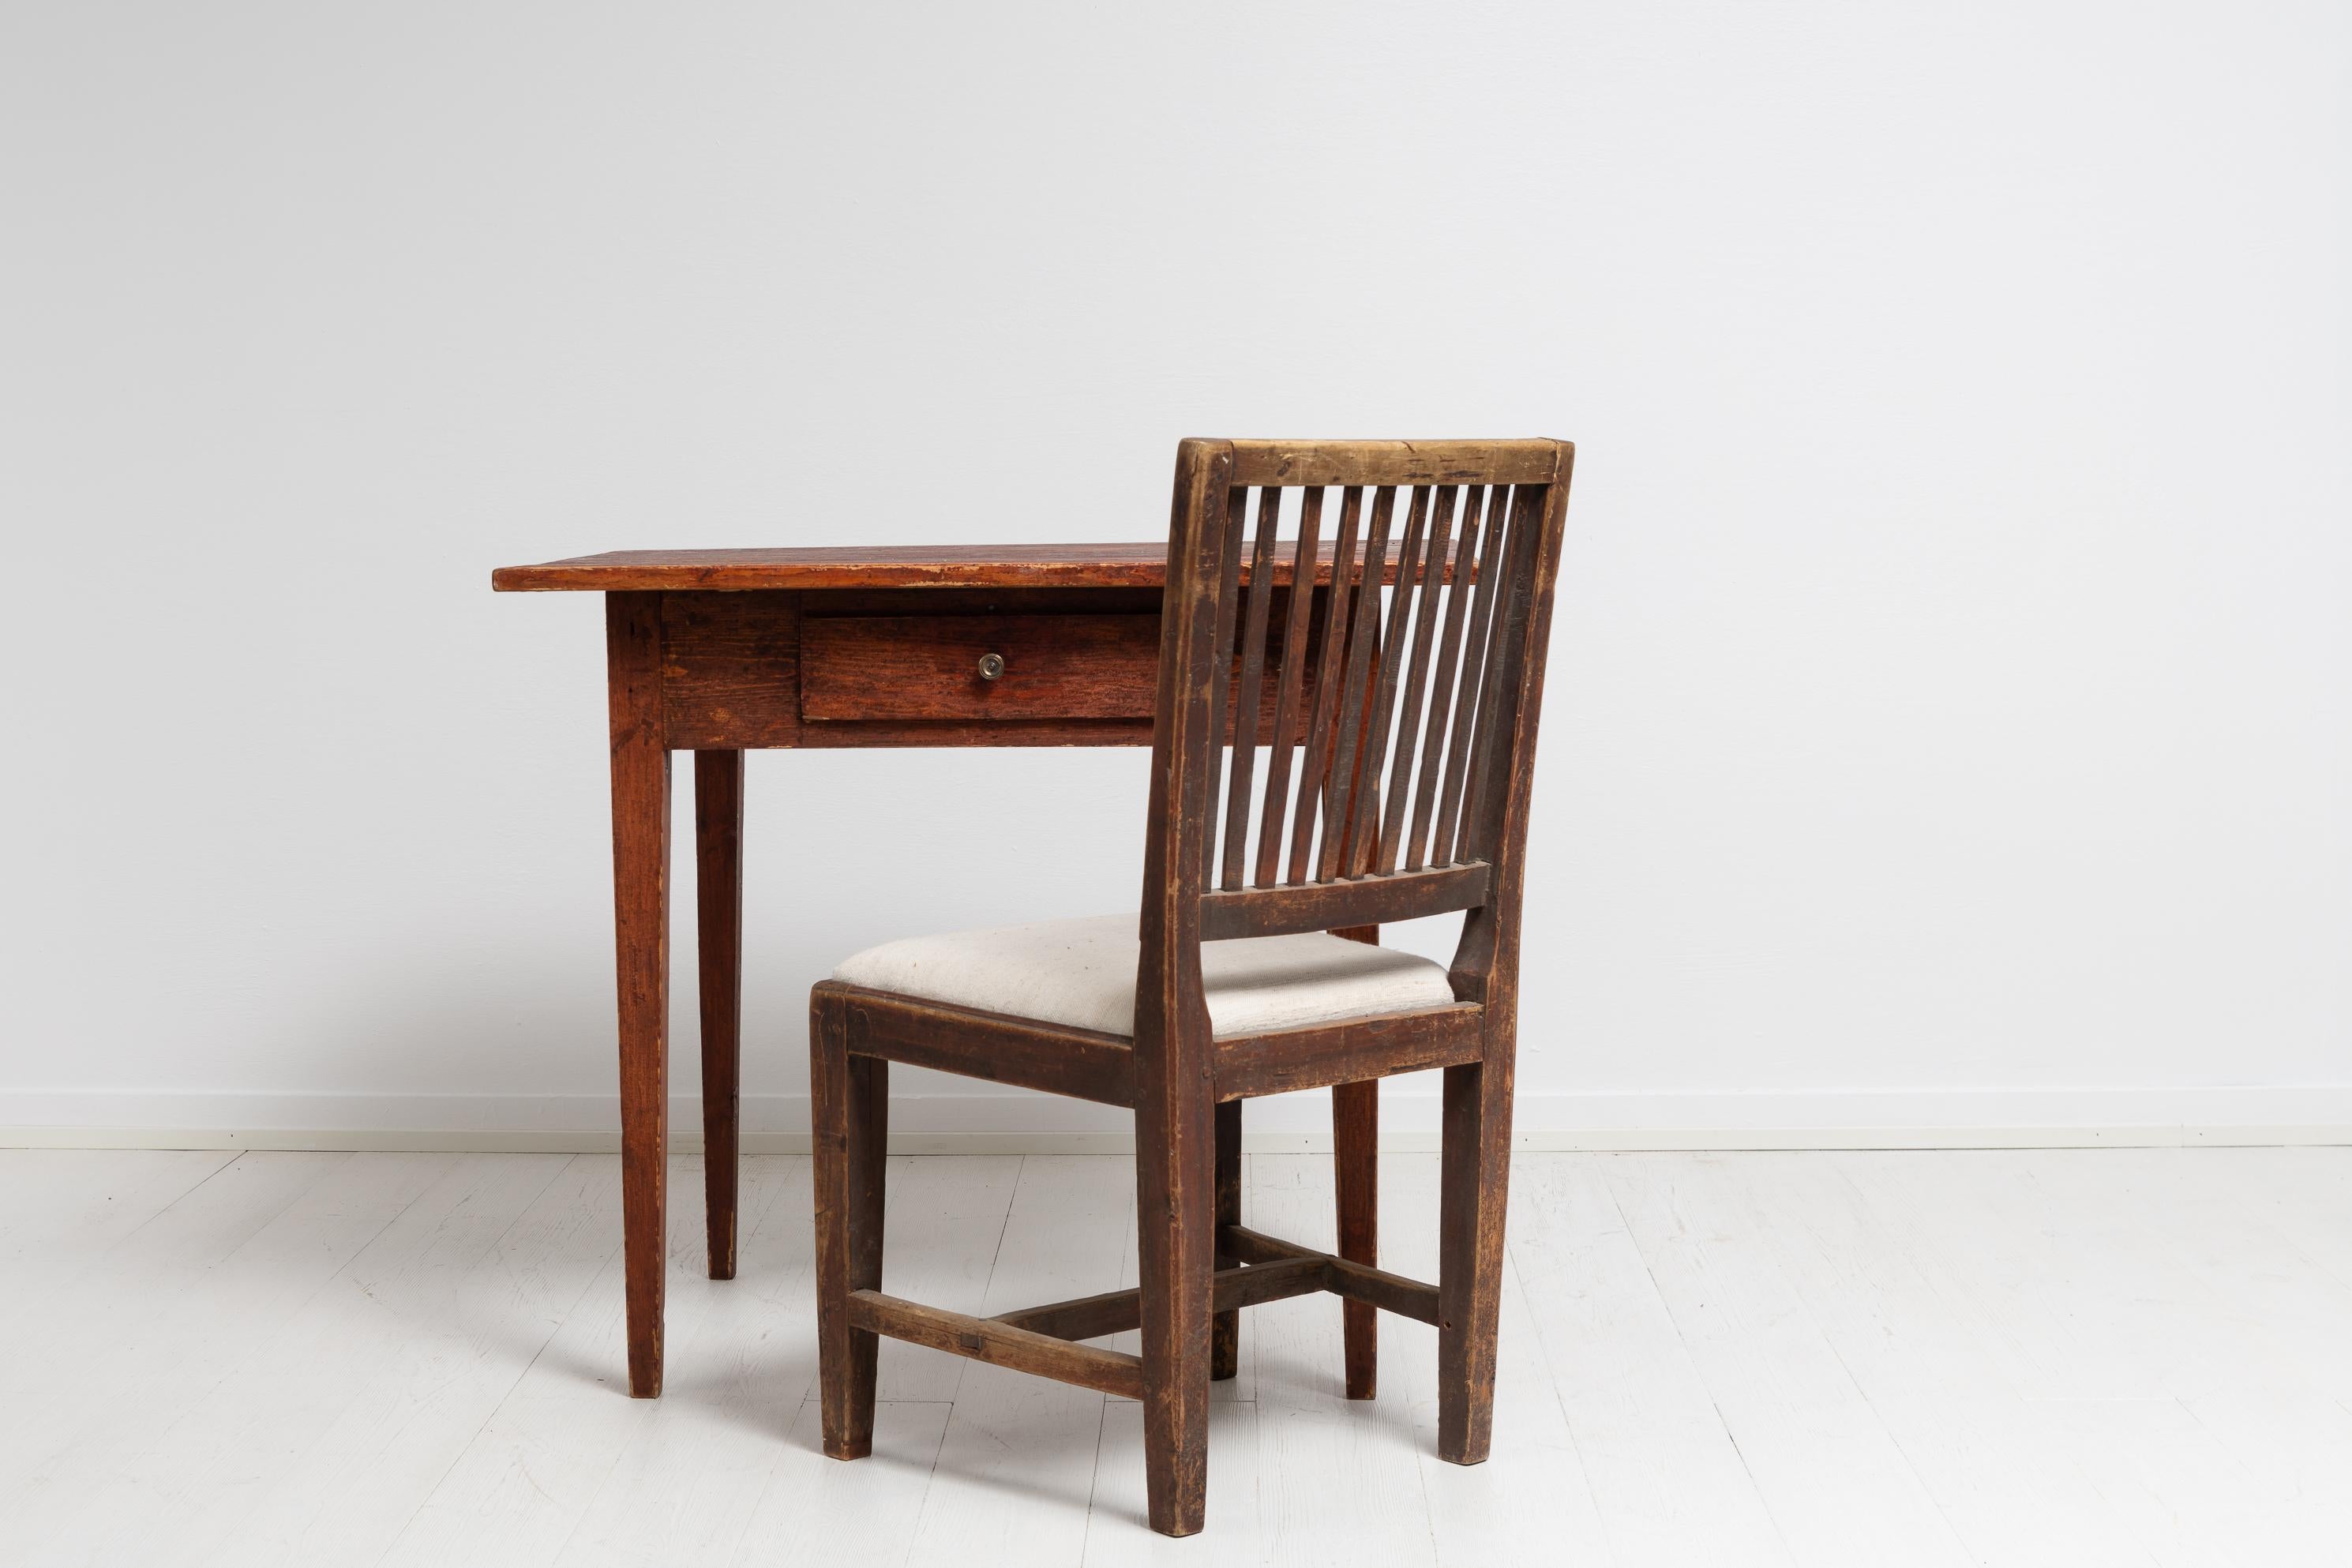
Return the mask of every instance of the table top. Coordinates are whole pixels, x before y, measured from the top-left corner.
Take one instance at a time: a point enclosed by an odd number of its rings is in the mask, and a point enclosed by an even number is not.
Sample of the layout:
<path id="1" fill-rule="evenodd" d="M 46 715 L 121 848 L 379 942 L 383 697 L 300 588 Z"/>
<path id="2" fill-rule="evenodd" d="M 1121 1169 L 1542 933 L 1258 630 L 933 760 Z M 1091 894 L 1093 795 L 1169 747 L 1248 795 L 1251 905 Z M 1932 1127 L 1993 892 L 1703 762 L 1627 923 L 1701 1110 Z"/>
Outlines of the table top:
<path id="1" fill-rule="evenodd" d="M 494 570 L 491 585 L 498 591 L 793 590 L 922 587 L 1165 587 L 1167 544 L 1155 542 L 1020 545 L 845 546 L 614 552 Z M 1294 577 L 1295 542 L 1279 541 L 1273 578 L 1278 586 Z M 1316 581 L 1328 582 L 1333 545 L 1327 540 L 1318 550 Z M 1391 547 L 1385 580 L 1394 581 L 1400 545 Z"/>

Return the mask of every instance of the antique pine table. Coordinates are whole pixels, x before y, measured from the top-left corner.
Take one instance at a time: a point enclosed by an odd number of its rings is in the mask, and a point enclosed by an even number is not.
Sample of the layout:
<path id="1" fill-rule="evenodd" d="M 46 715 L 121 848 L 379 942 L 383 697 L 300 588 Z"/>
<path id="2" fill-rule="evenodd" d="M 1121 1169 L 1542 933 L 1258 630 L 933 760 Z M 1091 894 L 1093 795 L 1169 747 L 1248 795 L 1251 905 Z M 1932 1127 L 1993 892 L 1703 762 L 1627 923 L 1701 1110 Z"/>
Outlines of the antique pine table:
<path id="1" fill-rule="evenodd" d="M 740 1022 L 742 754 L 747 748 L 1147 745 L 1151 742 L 1165 543 L 825 548 L 619 552 L 495 571 L 498 591 L 596 591 L 606 595 L 606 674 L 609 700 L 628 1353 L 631 1393 L 649 1398 L 661 1391 L 667 1148 L 670 752 L 694 752 L 701 1048 L 709 1275 L 727 1279 L 735 1274 Z M 1375 1100 L 1350 1096 L 1342 1136 L 1370 1159 Z M 1277 594 L 1291 583 L 1292 552 L 1282 550 L 1274 574 Z M 1330 545 L 1325 542 L 1317 582 L 1328 584 Z"/>

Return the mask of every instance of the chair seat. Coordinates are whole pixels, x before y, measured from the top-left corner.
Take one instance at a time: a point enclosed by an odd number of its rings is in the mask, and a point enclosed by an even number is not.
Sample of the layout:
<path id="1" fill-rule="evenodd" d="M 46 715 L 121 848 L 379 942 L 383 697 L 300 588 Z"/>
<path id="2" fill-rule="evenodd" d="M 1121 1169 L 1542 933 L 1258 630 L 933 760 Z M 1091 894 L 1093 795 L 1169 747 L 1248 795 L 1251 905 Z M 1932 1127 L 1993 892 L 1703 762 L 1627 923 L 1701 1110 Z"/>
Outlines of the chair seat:
<path id="1" fill-rule="evenodd" d="M 865 950 L 841 963 L 833 975 L 839 983 L 1127 1037 L 1132 1035 L 1139 952 L 1137 916 L 1123 914 L 1000 927 L 900 940 Z M 1213 1029 L 1217 1037 L 1247 1036 L 1298 1028 L 1345 1018 L 1450 1005 L 1454 999 L 1444 968 L 1423 957 L 1318 932 L 1207 942 L 1201 947 L 1203 983 Z"/>

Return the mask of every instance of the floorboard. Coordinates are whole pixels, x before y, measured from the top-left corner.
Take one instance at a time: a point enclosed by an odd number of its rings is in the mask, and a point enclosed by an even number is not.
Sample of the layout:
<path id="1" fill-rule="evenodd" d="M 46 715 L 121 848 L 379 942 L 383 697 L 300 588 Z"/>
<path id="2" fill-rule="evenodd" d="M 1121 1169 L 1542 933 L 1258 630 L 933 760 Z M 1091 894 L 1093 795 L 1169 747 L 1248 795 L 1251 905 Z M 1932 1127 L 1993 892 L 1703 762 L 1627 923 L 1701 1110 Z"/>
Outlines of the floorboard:
<path id="1" fill-rule="evenodd" d="M 277 1352 L 281 1336 L 329 1284 L 428 1189 L 456 1168 L 457 1156 L 247 1155 L 237 1163 L 294 1161 L 278 1169 L 284 1184 L 264 1201 L 276 1214 L 199 1273 L 160 1293 L 151 1286 L 124 1293 L 123 1302 L 141 1304 L 135 1326 L 97 1354 L 57 1358 L 46 1365 L 63 1418 L 37 1428 L 54 1449 L 50 1473 L 78 1476 L 75 1491 L 107 1538 L 119 1542 L 171 1510 L 171 1486 L 188 1450 L 183 1446 L 194 1414 L 228 1390 L 234 1401 L 251 1370 Z M 224 1172 L 206 1190 L 230 1187 L 233 1173 Z M 278 1205 L 289 1186 L 301 1189 L 290 1204 Z M 91 1321 L 104 1323 L 110 1315 L 92 1311 Z"/>
<path id="2" fill-rule="evenodd" d="M 1436 1551 L 1420 1466 L 1419 1439 L 1407 1385 L 1382 1367 L 1375 1400 L 1351 1403 L 1344 1395 L 1340 1300 L 1318 1293 L 1254 1308 L 1244 1315 L 1243 1339 L 1255 1340 L 1258 1509 L 1262 1536 L 1273 1559 L 1288 1564 L 1362 1564 L 1369 1568 L 1435 1563 Z M 1244 1210 L 1252 1227 L 1325 1251 L 1336 1247 L 1336 1201 L 1328 1156 L 1261 1154 L 1249 1158 Z M 1434 1358 L 1433 1333 L 1412 1323 L 1427 1356 Z M 1383 1334 L 1383 1355 L 1400 1344 L 1398 1334 Z"/>
<path id="3" fill-rule="evenodd" d="M 1708 1561 L 1718 1563 L 1787 1564 L 1793 1559 L 1612 1194 L 1608 1173 L 1613 1162 L 1532 1159 L 1516 1162 L 1510 1247 L 1532 1303 L 1537 1329 L 1616 1562 L 1628 1565 Z"/>
<path id="4" fill-rule="evenodd" d="M 975 1562 L 1075 1563 L 1082 1558 L 1104 1419 L 1105 1394 L 926 1350 L 961 1373 L 908 1563 L 957 1566 Z M 1115 1289 L 1134 1216 L 1132 1166 L 1128 1161 L 1082 1156 L 1030 1156 L 1024 1160 L 979 1312 L 984 1315 Z"/>
<path id="5" fill-rule="evenodd" d="M 918 1348 L 886 1343 L 874 1458 L 840 1465 L 816 1451 L 809 1162 L 793 1155 L 745 1161 L 740 1279 L 705 1279 L 698 1159 L 673 1167 L 666 1397 L 625 1398 L 617 1161 L 610 1156 L 0 1152 L 0 1560 L 14 1564 L 570 1564 L 867 1561 L 888 1564 L 1570 1564 L 2305 1565 L 2342 1563 L 2352 1505 L 2352 1150 L 2141 1150 L 1525 1155 L 1515 1161 L 1492 1458 L 1465 1468 L 1435 1458 L 1435 1331 L 1384 1316 L 1379 1399 L 1342 1398 L 1337 1299 L 1300 1297 L 1244 1313 L 1240 1376 L 1213 1391 L 1207 1536 L 1169 1542 L 1143 1528 L 1140 1406 Z M 896 1158 L 886 1215 L 892 1292 L 985 1313 L 1135 1283 L 1133 1175 L 1124 1158 Z M 1244 1163 L 1247 1222 L 1314 1246 L 1333 1239 L 1328 1159 L 1266 1153 Z M 1382 1163 L 1382 1263 L 1410 1276 L 1435 1274 L 1437 1159 L 1394 1153 Z"/>
<path id="6" fill-rule="evenodd" d="M 1415 1447 L 1437 1562 L 1444 1568 L 1478 1568 L 1512 1560 L 1538 1541 L 1561 1563 L 1606 1565 L 1615 1561 L 1514 1258 L 1507 1251 L 1499 1327 L 1492 1446 L 1488 1460 L 1474 1468 L 1452 1465 L 1438 1458 L 1437 1332 L 1427 1325 L 1385 1313 L 1380 1318 L 1381 1384 L 1410 1403 L 1415 1427 Z M 1413 1279 L 1437 1279 L 1440 1158 L 1435 1153 L 1389 1154 L 1382 1158 L 1381 1232 L 1382 1266 Z"/>

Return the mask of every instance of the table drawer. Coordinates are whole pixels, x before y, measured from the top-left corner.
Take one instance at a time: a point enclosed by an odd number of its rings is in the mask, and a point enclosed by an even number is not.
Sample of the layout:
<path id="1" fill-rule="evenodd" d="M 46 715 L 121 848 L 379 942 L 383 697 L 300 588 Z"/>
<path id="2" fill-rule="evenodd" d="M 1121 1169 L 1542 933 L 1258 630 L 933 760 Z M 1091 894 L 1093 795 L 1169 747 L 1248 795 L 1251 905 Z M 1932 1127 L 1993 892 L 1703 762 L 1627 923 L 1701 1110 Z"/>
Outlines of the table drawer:
<path id="1" fill-rule="evenodd" d="M 1160 618 L 1156 614 L 1050 614 L 896 616 L 805 616 L 801 624 L 799 709 L 803 721 L 1150 720 L 1155 710 Z"/>

